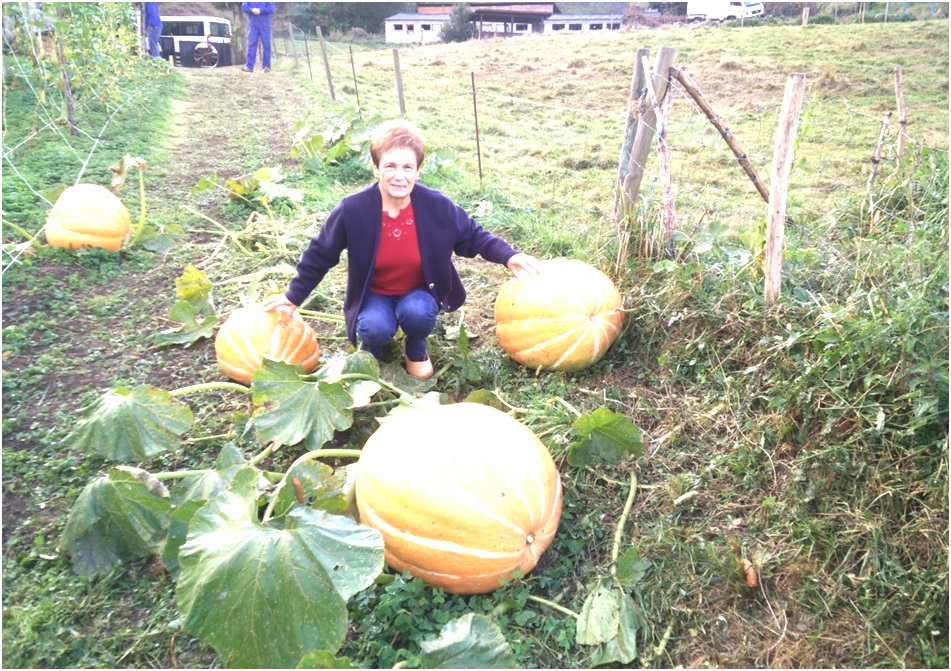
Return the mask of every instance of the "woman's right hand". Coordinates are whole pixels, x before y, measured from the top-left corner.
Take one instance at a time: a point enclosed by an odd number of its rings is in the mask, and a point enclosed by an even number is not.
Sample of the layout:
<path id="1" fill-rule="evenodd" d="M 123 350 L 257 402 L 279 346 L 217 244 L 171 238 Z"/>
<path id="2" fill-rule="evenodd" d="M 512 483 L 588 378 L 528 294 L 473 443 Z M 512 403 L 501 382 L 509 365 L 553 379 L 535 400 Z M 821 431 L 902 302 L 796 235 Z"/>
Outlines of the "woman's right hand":
<path id="1" fill-rule="evenodd" d="M 265 311 L 271 311 L 276 309 L 281 316 L 290 317 L 293 312 L 298 307 L 286 298 L 285 294 L 275 294 L 266 298 L 262 301 L 261 305 Z"/>

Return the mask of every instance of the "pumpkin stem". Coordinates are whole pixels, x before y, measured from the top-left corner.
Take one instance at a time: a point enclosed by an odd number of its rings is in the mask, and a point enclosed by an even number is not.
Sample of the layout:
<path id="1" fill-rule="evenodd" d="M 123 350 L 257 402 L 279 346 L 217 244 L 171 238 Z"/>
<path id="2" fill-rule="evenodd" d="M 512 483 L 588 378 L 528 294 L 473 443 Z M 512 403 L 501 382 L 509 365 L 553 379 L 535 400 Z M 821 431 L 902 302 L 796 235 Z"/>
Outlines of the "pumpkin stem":
<path id="1" fill-rule="evenodd" d="M 529 595 L 526 599 L 546 606 L 560 612 L 573 618 L 578 620 L 579 615 L 573 611 L 556 603 L 534 595 Z"/>
<path id="2" fill-rule="evenodd" d="M 622 536 L 624 527 L 631 511 L 638 484 L 637 475 L 633 470 L 631 473 L 631 486 L 620 518 L 616 530 L 612 550 L 611 566 L 610 570 L 611 576 L 616 576 L 617 568 L 617 562 L 619 555 Z"/>
<path id="3" fill-rule="evenodd" d="M 320 458 L 354 458 L 358 459 L 362 454 L 360 450 L 346 449 L 317 449 L 306 453 L 294 461 L 274 490 L 279 491 L 284 485 L 288 479 L 288 475 L 298 465 Z M 272 496 L 262 518 L 262 523 L 266 523 L 270 519 L 278 497 Z"/>
<path id="4" fill-rule="evenodd" d="M 246 393 L 250 393 L 251 389 L 240 384 L 228 382 L 212 382 L 193 385 L 173 390 L 168 392 L 169 396 L 174 397 L 185 395 L 196 392 L 218 390 L 231 390 Z"/>

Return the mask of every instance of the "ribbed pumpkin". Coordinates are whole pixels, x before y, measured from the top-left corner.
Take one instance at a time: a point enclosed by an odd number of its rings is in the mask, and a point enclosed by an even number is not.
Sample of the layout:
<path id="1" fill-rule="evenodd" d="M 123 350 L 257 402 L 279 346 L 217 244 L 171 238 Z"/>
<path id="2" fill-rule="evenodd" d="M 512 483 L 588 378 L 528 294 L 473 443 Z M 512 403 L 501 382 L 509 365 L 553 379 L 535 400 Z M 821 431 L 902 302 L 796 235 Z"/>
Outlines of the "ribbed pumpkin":
<path id="1" fill-rule="evenodd" d="M 71 249 L 93 247 L 118 251 L 132 232 L 130 213 L 120 199 L 107 189 L 96 184 L 78 184 L 65 189 L 48 213 L 45 233 L 49 246 Z"/>
<path id="2" fill-rule="evenodd" d="M 320 353 L 317 337 L 311 328 L 295 310 L 289 318 L 279 314 L 277 310 L 266 311 L 258 304 L 235 309 L 216 334 L 215 347 L 219 367 L 231 378 L 246 385 L 250 385 L 252 376 L 262 364 L 265 357 L 291 364 L 300 364 L 306 372 L 311 372 L 317 365 Z"/>
<path id="3" fill-rule="evenodd" d="M 578 260 L 557 259 L 539 262 L 540 272 L 533 277 L 525 279 L 510 279 L 502 287 L 495 303 L 496 332 L 501 346 L 515 361 L 527 368 L 571 372 L 580 370 L 594 364 L 604 355 L 623 327 L 622 297 L 613 283 L 604 273 Z"/>
<path id="4" fill-rule="evenodd" d="M 480 404 L 462 403 L 429 408 L 391 417 L 380 426 L 363 447 L 355 483 L 357 505 L 362 523 L 382 532 L 386 562 L 397 571 L 406 570 L 430 585 L 452 593 L 472 594 L 493 591 L 517 569 L 526 575 L 536 564 L 542 552 L 548 547 L 558 526 L 563 501 L 560 477 L 548 450 L 530 430 L 501 411 Z"/>

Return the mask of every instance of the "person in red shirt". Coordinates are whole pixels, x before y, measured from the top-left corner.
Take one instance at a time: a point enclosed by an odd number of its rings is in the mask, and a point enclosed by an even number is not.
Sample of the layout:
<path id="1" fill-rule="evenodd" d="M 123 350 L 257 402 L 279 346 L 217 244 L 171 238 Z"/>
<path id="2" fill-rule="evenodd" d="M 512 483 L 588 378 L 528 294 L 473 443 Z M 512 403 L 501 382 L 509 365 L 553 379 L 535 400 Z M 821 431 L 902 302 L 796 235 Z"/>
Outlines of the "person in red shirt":
<path id="1" fill-rule="evenodd" d="M 425 140 L 416 125 L 398 119 L 381 124 L 370 135 L 370 149 L 376 183 L 343 199 L 333 210 L 303 254 L 287 292 L 269 297 L 263 303 L 266 310 L 289 310 L 301 305 L 330 269 L 337 264 L 344 249 L 348 251 L 348 279 L 344 310 L 348 339 L 379 358 L 400 327 L 404 332 L 403 351 L 408 374 L 427 380 L 434 370 L 426 348 L 426 338 L 433 332 L 440 309 L 450 312 L 461 306 L 467 294 L 452 263 L 453 254 L 472 258 L 479 255 L 490 261 L 506 265 L 515 277 L 530 277 L 539 271 L 535 258 L 515 250 L 506 241 L 484 229 L 441 192 L 416 183 L 425 154 Z"/>

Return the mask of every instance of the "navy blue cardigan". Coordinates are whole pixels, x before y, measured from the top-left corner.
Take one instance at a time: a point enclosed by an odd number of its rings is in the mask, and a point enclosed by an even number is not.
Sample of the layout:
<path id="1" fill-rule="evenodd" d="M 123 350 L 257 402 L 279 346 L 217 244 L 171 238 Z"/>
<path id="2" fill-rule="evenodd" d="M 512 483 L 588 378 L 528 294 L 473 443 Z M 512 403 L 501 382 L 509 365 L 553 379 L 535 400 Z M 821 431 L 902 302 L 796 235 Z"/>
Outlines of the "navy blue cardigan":
<path id="1" fill-rule="evenodd" d="M 374 184 L 341 200 L 328 217 L 318 233 L 310 242 L 296 268 L 297 274 L 290 283 L 286 298 L 296 305 L 301 305 L 330 269 L 337 264 L 344 249 L 348 251 L 348 277 L 344 309 L 347 335 L 352 343 L 356 344 L 356 321 L 365 296 L 370 286 L 382 226 L 382 198 L 378 184 Z M 453 253 L 470 258 L 480 255 L 488 261 L 504 264 L 517 252 L 503 239 L 485 230 L 466 214 L 464 210 L 439 191 L 416 183 L 411 193 L 412 202 L 426 287 L 446 313 L 454 311 L 465 302 L 466 292 L 451 259 Z"/>

